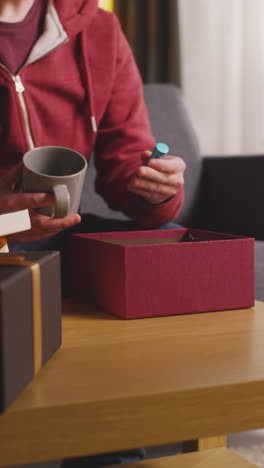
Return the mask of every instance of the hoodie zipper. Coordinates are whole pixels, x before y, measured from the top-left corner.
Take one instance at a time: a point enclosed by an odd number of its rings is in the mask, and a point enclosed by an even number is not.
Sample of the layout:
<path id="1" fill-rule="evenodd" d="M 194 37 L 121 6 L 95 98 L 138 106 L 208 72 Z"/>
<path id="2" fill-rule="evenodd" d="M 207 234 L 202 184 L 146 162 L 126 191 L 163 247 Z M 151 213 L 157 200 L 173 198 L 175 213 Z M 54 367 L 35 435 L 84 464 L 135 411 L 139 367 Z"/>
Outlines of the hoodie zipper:
<path id="1" fill-rule="evenodd" d="M 29 116 L 25 100 L 23 94 L 25 92 L 25 88 L 19 74 L 15 75 L 12 74 L 7 67 L 0 63 L 0 68 L 4 69 L 12 79 L 15 85 L 15 89 L 18 95 L 18 98 L 22 112 L 25 127 L 26 135 L 29 147 L 31 149 L 35 148 L 35 146 L 30 126 L 29 120 Z M 37 59 L 45 57 L 49 55 L 58 47 L 68 42 L 70 40 L 67 38 L 54 48 L 46 53 L 41 55 L 42 56 Z M 29 65 L 34 62 L 28 62 L 22 66 L 19 71 L 20 72 L 25 66 Z"/>
<path id="2" fill-rule="evenodd" d="M 23 94 L 25 92 L 25 88 L 22 82 L 20 75 L 13 75 L 4 65 L 0 64 L 0 67 L 6 71 L 11 78 L 14 83 L 16 92 L 17 92 L 19 102 L 24 122 L 27 140 L 28 141 L 29 149 L 33 149 L 35 146 L 32 135 L 31 128 L 30 128 L 28 112 Z"/>
<path id="3" fill-rule="evenodd" d="M 22 111 L 24 121 L 29 148 L 32 149 L 35 147 L 29 122 L 28 112 L 23 94 L 25 90 L 25 89 L 20 76 L 18 75 L 14 75 L 16 76 L 12 76 L 12 78 L 15 84 L 15 88 L 18 95 L 18 97 Z"/>
<path id="4" fill-rule="evenodd" d="M 19 74 L 13 75 L 6 66 L 0 63 L 0 68 L 6 71 L 11 78 L 14 83 L 23 117 L 27 141 L 30 149 L 33 149 L 35 146 L 29 121 L 29 115 L 23 93 L 25 92 L 25 88 L 22 82 L 21 78 Z M 61 45 L 69 41 L 67 35 L 66 38 L 50 50 L 34 59 L 33 61 L 34 62 L 40 58 L 50 54 L 54 49 Z M 58 23 L 59 19 L 53 4 L 53 0 L 49 0 L 48 4 L 48 8 L 53 7 L 53 16 Z M 27 62 L 20 68 L 19 73 L 26 66 L 33 62 Z"/>

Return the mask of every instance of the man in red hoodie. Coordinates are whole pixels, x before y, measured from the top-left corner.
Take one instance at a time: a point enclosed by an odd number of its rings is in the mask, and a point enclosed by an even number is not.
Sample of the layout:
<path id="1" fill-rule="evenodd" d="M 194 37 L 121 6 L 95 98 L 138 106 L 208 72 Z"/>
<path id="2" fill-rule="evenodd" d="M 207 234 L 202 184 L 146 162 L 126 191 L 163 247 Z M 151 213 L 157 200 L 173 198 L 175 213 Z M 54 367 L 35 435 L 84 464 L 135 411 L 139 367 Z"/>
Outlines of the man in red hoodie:
<path id="1" fill-rule="evenodd" d="M 114 15 L 99 8 L 97 0 L 0 0 L 0 175 L 0 213 L 29 208 L 32 226 L 30 231 L 13 236 L 9 241 L 23 243 L 49 237 L 82 221 L 77 213 L 61 219 L 50 218 L 36 213 L 32 208 L 53 204 L 53 196 L 49 194 L 18 194 L 13 189 L 19 178 L 21 168 L 17 165 L 26 151 L 36 146 L 52 145 L 68 147 L 80 152 L 88 159 L 94 150 L 97 171 L 96 190 L 104 198 L 111 208 L 122 211 L 138 225 L 144 228 L 155 227 L 175 219 L 183 204 L 183 175 L 186 165 L 180 157 L 167 156 L 164 160 L 151 160 L 146 167 L 143 163 L 156 143 L 152 135 L 142 94 L 142 83 L 130 49 Z"/>
<path id="2" fill-rule="evenodd" d="M 32 227 L 30 231 L 10 236 L 9 242 L 19 243 L 22 248 L 54 248 L 52 241 L 62 231 L 76 226 L 81 220 L 79 214 L 73 214 L 61 219 L 49 218 L 37 213 L 33 208 L 54 204 L 53 195 L 44 193 L 26 194 L 16 192 L 21 174 L 20 161 L 27 150 L 39 146 L 51 145 L 68 147 L 82 153 L 88 160 L 93 150 L 97 170 L 96 189 L 112 209 L 122 211 L 138 225 L 146 228 L 157 227 L 176 218 L 183 203 L 183 178 L 185 163 L 180 157 L 168 156 L 162 160 L 151 160 L 148 165 L 144 164 L 155 144 L 151 131 L 142 93 L 142 82 L 130 49 L 115 16 L 98 8 L 98 0 L 0 0 L 0 213 L 29 208 Z M 71 466 L 101 466 L 139 459 L 143 453 L 139 450 L 99 458 L 95 457 L 73 462 Z"/>

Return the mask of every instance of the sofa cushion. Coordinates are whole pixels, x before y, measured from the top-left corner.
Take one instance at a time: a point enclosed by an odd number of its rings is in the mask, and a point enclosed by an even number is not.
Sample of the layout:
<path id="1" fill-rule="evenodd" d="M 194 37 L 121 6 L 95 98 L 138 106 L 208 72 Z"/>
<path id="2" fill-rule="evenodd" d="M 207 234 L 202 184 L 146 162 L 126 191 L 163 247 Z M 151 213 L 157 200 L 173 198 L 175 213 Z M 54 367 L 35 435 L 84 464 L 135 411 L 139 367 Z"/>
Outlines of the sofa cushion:
<path id="1" fill-rule="evenodd" d="M 102 197 L 95 192 L 95 188 L 96 168 L 95 169 L 93 154 L 89 161 L 87 175 L 85 181 L 81 200 L 80 211 L 81 214 L 87 213 L 91 214 L 95 214 L 101 216 L 105 218 L 122 219 L 129 219 L 122 212 L 118 211 L 114 211 L 110 209 Z"/>
<path id="2" fill-rule="evenodd" d="M 255 241 L 255 296 L 257 300 L 264 301 L 264 241 Z"/>

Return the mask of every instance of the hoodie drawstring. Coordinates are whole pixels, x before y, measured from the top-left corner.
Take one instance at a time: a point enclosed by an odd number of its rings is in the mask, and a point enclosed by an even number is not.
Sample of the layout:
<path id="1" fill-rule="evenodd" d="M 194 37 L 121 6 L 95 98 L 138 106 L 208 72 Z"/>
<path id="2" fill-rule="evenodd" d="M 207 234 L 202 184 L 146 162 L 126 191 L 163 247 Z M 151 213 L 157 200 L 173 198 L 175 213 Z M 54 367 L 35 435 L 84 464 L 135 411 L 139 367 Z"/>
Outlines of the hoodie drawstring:
<path id="1" fill-rule="evenodd" d="M 83 56 L 83 60 L 85 76 L 87 84 L 88 100 L 89 113 L 91 121 L 91 126 L 94 133 L 97 133 L 97 126 L 95 114 L 94 96 L 92 82 L 91 71 L 89 63 L 89 59 L 87 47 L 87 42 L 85 39 L 84 34 L 85 33 L 81 32 L 81 47 Z"/>

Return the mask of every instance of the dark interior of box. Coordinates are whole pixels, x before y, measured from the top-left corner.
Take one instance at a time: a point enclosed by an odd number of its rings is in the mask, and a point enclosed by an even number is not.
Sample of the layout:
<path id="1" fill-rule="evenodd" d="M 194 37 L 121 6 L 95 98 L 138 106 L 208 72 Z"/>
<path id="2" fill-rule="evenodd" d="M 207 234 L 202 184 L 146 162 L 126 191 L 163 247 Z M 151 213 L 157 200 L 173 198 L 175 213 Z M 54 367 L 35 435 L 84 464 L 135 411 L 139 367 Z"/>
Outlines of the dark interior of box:
<path id="1" fill-rule="evenodd" d="M 148 238 L 139 238 L 125 239 L 127 238 L 119 239 L 103 239 L 103 242 L 126 246 L 127 245 L 141 245 L 164 244 L 178 243 L 195 242 L 221 240 L 232 239 L 233 237 L 226 234 L 195 230 L 179 230 L 181 233 L 181 235 L 172 237 Z"/>

